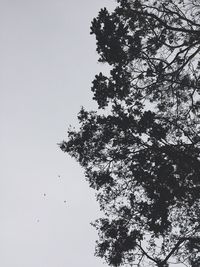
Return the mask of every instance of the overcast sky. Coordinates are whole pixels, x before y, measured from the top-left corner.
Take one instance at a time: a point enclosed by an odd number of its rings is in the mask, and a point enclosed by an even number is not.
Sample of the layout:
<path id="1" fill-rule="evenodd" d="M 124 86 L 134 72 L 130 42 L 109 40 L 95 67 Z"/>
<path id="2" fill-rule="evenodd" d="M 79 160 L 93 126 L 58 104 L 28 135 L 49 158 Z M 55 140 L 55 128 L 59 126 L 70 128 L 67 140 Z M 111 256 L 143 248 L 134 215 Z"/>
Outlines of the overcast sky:
<path id="1" fill-rule="evenodd" d="M 0 0 L 0 119 L 1 123 L 0 140 L 0 159 L 1 163 L 0 194 L 0 266 L 7 267 L 103 267 L 103 261 L 93 256 L 96 236 L 96 232 L 89 223 L 98 217 L 98 205 L 95 200 L 94 193 L 85 182 L 83 172 L 77 163 L 65 154 L 56 145 L 65 138 L 67 129 L 70 124 L 76 125 L 76 116 L 82 105 L 88 108 L 95 108 L 90 90 L 91 82 L 96 74 L 105 67 L 101 64 L 97 64 L 97 59 L 94 36 L 90 36 L 90 22 L 97 14 L 100 8 L 105 6 L 112 8 L 113 1 L 107 0 L 79 0 L 75 1 L 63 0 Z"/>
<path id="2" fill-rule="evenodd" d="M 97 63 L 97 59 L 94 36 L 90 36 L 90 21 L 97 15 L 100 8 L 106 6 L 111 10 L 114 5 L 114 0 L 78 0 L 74 1 L 66 0 L 0 0 L 0 120 L 1 124 L 0 139 L 0 160 L 1 164 L 0 175 L 0 267 L 104 267 L 103 261 L 93 256 L 97 233 L 89 223 L 100 216 L 94 194 L 85 181 L 83 172 L 77 163 L 58 148 L 57 143 L 66 138 L 67 129 L 70 124 L 77 125 L 76 116 L 82 105 L 89 109 L 95 109 L 96 105 L 92 100 L 91 83 L 97 73 L 105 68 L 102 64 Z"/>

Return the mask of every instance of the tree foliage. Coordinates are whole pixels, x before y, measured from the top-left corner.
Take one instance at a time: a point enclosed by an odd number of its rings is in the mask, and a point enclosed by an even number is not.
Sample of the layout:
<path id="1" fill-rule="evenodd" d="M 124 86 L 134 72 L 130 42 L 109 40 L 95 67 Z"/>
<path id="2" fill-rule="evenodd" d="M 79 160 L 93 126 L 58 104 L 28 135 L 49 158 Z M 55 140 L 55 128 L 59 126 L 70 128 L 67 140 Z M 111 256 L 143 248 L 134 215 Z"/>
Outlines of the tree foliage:
<path id="1" fill-rule="evenodd" d="M 94 99 L 98 104 L 99 111 L 86 111 L 83 107 L 78 116 L 80 126 L 79 130 L 69 129 L 67 141 L 63 141 L 60 146 L 63 151 L 68 153 L 78 161 L 85 170 L 86 177 L 91 187 L 97 190 L 97 199 L 106 216 L 93 223 L 99 233 L 99 240 L 96 247 L 96 255 L 105 258 L 110 266 L 128 265 L 168 267 L 170 262 L 183 262 L 189 266 L 196 267 L 200 265 L 200 86 L 200 5 L 198 0 L 162 0 L 158 1 L 144 0 L 118 0 L 115 10 L 109 13 L 106 8 L 101 9 L 98 15 L 92 22 L 91 31 L 96 37 L 99 61 L 110 65 L 111 70 L 109 76 L 100 73 L 95 76 L 91 89 L 94 94 Z"/>

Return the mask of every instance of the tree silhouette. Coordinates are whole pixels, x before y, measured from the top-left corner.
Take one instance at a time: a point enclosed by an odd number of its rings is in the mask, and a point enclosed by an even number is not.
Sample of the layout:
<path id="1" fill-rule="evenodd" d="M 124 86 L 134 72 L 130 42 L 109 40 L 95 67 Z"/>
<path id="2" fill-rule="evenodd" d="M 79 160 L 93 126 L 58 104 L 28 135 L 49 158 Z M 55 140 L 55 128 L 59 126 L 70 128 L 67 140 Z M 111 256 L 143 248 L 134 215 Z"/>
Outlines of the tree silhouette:
<path id="1" fill-rule="evenodd" d="M 80 126 L 79 130 L 69 129 L 67 141 L 63 141 L 60 146 L 63 151 L 68 153 L 78 161 L 85 170 L 86 177 L 91 187 L 97 190 L 97 199 L 106 216 L 97 220 L 92 224 L 98 229 L 99 239 L 96 246 L 96 255 L 105 258 L 108 264 L 113 266 L 126 265 L 168 267 L 170 262 L 183 263 L 193 267 L 200 266 L 200 107 L 200 4 L 198 0 L 182 0 L 178 1 L 168 0 L 153 1 L 149 0 L 118 0 L 115 10 L 110 14 L 106 8 L 101 9 L 97 17 L 92 21 L 91 34 L 95 34 L 97 43 L 97 51 L 99 55 L 99 61 L 110 65 L 110 73 L 108 77 L 101 73 L 96 75 L 91 88 L 99 108 L 97 111 L 86 111 L 83 107 L 78 116 Z"/>

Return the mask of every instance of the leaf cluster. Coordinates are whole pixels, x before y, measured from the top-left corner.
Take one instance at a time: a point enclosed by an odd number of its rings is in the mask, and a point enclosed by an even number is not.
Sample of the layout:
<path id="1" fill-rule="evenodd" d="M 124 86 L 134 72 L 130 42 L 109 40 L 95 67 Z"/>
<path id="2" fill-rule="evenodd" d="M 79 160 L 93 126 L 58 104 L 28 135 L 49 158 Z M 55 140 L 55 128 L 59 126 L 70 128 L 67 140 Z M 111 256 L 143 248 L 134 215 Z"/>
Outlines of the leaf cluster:
<path id="1" fill-rule="evenodd" d="M 109 13 L 105 7 L 92 22 L 91 31 L 96 37 L 99 61 L 107 63 L 111 66 L 110 74 L 105 76 L 102 72 L 96 75 L 91 89 L 100 110 L 88 112 L 83 107 L 78 115 L 80 126 L 79 130 L 69 129 L 67 141 L 63 141 L 60 146 L 63 151 L 68 153 L 78 161 L 85 170 L 86 177 L 91 187 L 97 190 L 97 199 L 105 216 L 94 223 L 99 233 L 99 240 L 96 247 L 96 255 L 105 258 L 109 265 L 116 266 L 135 263 L 138 267 L 150 264 L 162 267 L 168 266 L 169 260 L 173 259 L 179 262 L 183 262 L 195 267 L 199 265 L 200 217 L 200 117 L 200 61 L 199 57 L 200 47 L 200 6 L 196 0 L 189 1 L 181 0 L 176 2 L 171 0 L 154 1 L 150 0 L 119 0 L 114 12 Z"/>

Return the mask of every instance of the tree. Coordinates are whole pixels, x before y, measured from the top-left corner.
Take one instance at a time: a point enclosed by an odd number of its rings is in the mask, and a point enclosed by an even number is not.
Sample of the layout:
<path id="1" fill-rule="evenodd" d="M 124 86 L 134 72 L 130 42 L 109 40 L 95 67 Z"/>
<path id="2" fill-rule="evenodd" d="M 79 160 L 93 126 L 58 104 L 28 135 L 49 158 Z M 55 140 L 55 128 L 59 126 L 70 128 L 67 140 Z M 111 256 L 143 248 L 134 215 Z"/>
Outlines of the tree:
<path id="1" fill-rule="evenodd" d="M 97 190 L 97 199 L 106 216 L 93 223 L 99 233 L 99 240 L 96 247 L 96 255 L 105 258 L 109 265 L 117 266 L 122 265 L 152 266 L 165 267 L 169 266 L 170 262 L 181 262 L 192 267 L 200 266 L 200 106 L 200 5 L 198 0 L 182 0 L 178 1 L 168 0 L 153 1 L 149 0 L 118 0 L 115 10 L 109 14 L 106 8 L 101 9 L 97 17 L 92 21 L 91 34 L 95 34 L 97 42 L 97 51 L 99 55 L 99 61 L 110 65 L 110 75 L 106 76 L 101 73 L 96 75 L 91 89 L 99 108 L 97 111 L 86 111 L 83 107 L 78 116 L 80 126 L 79 130 L 69 129 L 67 141 L 63 141 L 60 146 L 63 151 L 68 153 L 78 161 L 85 170 L 86 177 L 91 187 Z"/>

